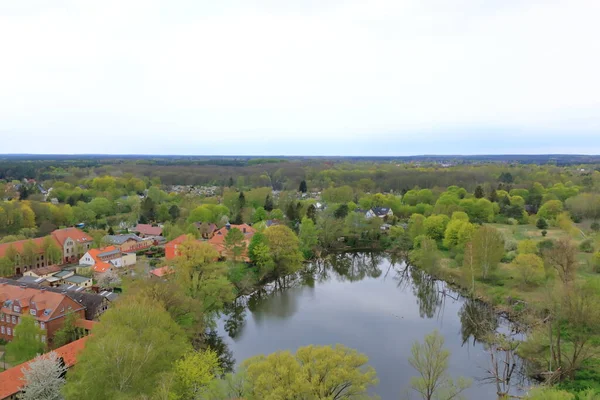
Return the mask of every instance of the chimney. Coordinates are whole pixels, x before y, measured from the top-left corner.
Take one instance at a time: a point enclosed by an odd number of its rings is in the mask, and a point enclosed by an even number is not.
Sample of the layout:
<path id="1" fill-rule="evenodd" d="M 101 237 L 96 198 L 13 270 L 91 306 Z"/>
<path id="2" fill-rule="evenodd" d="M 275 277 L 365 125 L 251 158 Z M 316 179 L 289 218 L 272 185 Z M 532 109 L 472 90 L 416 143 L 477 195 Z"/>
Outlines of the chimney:
<path id="1" fill-rule="evenodd" d="M 231 226 L 230 222 L 229 224 L 228 222 L 225 226 L 227 230 L 230 230 Z"/>

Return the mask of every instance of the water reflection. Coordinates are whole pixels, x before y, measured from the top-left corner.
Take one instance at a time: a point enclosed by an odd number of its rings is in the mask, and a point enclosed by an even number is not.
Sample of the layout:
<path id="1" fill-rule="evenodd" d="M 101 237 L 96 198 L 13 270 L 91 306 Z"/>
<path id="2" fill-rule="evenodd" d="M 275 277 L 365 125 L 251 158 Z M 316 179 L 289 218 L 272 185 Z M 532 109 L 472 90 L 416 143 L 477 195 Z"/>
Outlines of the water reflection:
<path id="1" fill-rule="evenodd" d="M 232 352 L 229 348 L 223 337 L 219 335 L 216 331 L 212 330 L 206 333 L 204 340 L 206 347 L 207 347 L 215 351 L 218 355 L 219 363 L 225 374 L 233 371 L 235 364 L 235 360 Z"/>
<path id="2" fill-rule="evenodd" d="M 239 360 L 284 349 L 293 349 L 310 344 L 330 344 L 341 343 L 367 354 L 380 379 L 380 383 L 375 392 L 383 398 L 398 398 L 398 394 L 410 381 L 415 372 L 408 362 L 411 344 L 437 328 L 444 335 L 447 347 L 452 353 L 451 368 L 456 375 L 472 377 L 476 380 L 483 377 L 489 368 L 490 352 L 481 344 L 484 337 L 498 328 L 501 332 L 505 325 L 485 304 L 465 299 L 453 291 L 442 281 L 436 280 L 417 268 L 413 268 L 401 260 L 388 258 L 376 253 L 335 254 L 310 264 L 297 274 L 266 286 L 251 295 L 238 298 L 235 303 L 230 305 L 218 323 L 218 329 Z M 497 389 L 491 380 L 470 389 L 468 398 L 494 398 Z"/>
<path id="3" fill-rule="evenodd" d="M 484 342 L 487 337 L 498 329 L 499 325 L 499 318 L 492 308 L 486 304 L 480 301 L 472 299 L 467 299 L 459 312 L 461 324 L 461 332 L 463 345 L 472 342 L 473 346 L 478 342 Z"/>

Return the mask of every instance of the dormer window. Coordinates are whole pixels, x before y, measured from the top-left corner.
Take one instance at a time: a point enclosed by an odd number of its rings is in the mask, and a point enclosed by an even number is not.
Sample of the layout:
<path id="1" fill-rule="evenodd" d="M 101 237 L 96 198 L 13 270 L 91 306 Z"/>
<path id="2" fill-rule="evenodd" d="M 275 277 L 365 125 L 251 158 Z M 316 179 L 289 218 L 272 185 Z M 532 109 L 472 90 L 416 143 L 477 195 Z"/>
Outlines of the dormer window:
<path id="1" fill-rule="evenodd" d="M 13 308 L 14 312 L 19 312 L 19 314 L 21 310 L 20 306 L 15 305 Z"/>
<path id="2" fill-rule="evenodd" d="M 36 316 L 37 312 L 35 309 L 30 309 L 30 314 L 34 316 Z"/>

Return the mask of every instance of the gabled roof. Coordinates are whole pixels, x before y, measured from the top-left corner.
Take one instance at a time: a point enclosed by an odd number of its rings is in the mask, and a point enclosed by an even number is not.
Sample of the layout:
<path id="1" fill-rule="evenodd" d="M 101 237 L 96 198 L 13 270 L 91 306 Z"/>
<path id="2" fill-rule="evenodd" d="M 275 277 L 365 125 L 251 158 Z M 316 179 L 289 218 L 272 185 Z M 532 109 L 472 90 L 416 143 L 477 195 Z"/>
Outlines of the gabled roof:
<path id="1" fill-rule="evenodd" d="M 64 316 L 70 306 L 73 309 L 77 309 L 74 300 L 61 293 L 57 293 L 41 288 L 28 287 L 28 285 L 16 286 L 6 283 L 0 283 L 0 311 L 6 314 L 14 314 L 11 306 L 13 302 L 21 303 L 21 307 L 32 307 L 40 311 L 36 317 L 38 320 L 46 321 L 57 317 Z"/>
<path id="2" fill-rule="evenodd" d="M 133 231 L 136 232 L 146 235 L 158 236 L 162 235 L 162 228 L 157 226 L 153 226 L 148 224 L 138 224 L 134 229 Z"/>
<path id="3" fill-rule="evenodd" d="M 43 254 L 43 249 L 42 247 L 45 239 L 43 236 L 42 238 L 38 238 L 21 240 L 7 243 L 0 244 L 0 257 L 4 257 L 8 249 L 12 246 L 17 251 L 22 254 L 24 246 L 27 242 L 32 241 L 36 246 L 39 254 Z"/>
<path id="4" fill-rule="evenodd" d="M 11 368 L 1 373 L 0 374 L 0 399 L 4 399 L 17 394 L 24 385 L 23 378 L 24 375 L 22 370 L 28 368 L 30 361 L 29 361 Z M 69 368 L 76 364 L 77 360 L 77 355 L 85 346 L 88 337 L 87 336 L 54 350 L 59 358 L 60 356 L 64 361 L 66 367 Z"/>
<path id="5" fill-rule="evenodd" d="M 113 296 L 105 296 L 101 294 L 97 294 L 83 291 L 83 288 L 76 285 L 70 285 L 66 284 L 58 287 L 49 287 L 43 288 L 47 291 L 66 295 L 74 301 L 85 307 L 85 318 L 90 320 L 94 318 L 98 309 L 102 304 L 105 297 L 112 302 L 119 295 L 109 292 Z M 5 284 L 18 287 L 24 286 L 36 289 L 41 289 L 43 286 L 33 283 L 24 283 L 9 279 L 4 278 L 0 278 L 0 285 Z"/>
<path id="6" fill-rule="evenodd" d="M 93 240 L 91 236 L 77 228 L 71 227 L 69 228 L 59 229 L 52 232 L 51 234 L 57 241 L 60 245 L 62 248 L 69 237 L 77 243 L 85 243 L 90 242 Z"/>
<path id="7" fill-rule="evenodd" d="M 47 280 L 44 278 L 29 276 L 24 276 L 20 278 L 17 281 L 21 283 L 29 283 L 40 284 Z"/>
<path id="8" fill-rule="evenodd" d="M 390 208 L 388 207 L 376 207 L 372 208 L 373 212 L 377 215 L 380 216 L 388 215 L 387 214 L 390 210 Z"/>
<path id="9" fill-rule="evenodd" d="M 133 240 L 137 242 L 143 241 L 144 240 L 135 234 L 123 234 L 121 235 L 108 235 L 104 237 L 104 240 L 108 242 L 113 244 L 120 245 L 124 243 L 129 240 Z"/>
<path id="10" fill-rule="evenodd" d="M 93 271 L 96 273 L 103 273 L 109 270 L 113 267 L 113 264 L 101 261 L 98 261 L 93 267 Z"/>
<path id="11" fill-rule="evenodd" d="M 176 245 L 181 244 L 188 240 L 189 236 L 186 234 L 184 234 L 170 241 L 165 245 L 168 246 L 172 246 Z"/>

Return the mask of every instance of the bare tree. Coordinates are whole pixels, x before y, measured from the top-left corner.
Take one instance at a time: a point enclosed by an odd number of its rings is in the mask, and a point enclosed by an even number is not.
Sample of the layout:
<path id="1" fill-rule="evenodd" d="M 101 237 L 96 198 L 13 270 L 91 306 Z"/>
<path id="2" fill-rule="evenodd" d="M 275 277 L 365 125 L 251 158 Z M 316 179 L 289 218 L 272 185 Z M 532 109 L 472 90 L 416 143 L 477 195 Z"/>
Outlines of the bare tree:
<path id="1" fill-rule="evenodd" d="M 99 284 L 104 287 L 109 287 L 115 285 L 117 285 L 121 283 L 121 279 L 117 272 L 111 269 L 102 274 L 99 278 L 98 281 Z"/>
<path id="2" fill-rule="evenodd" d="M 44 355 L 39 356 L 28 364 L 28 366 L 22 369 L 23 375 L 22 379 L 25 383 L 19 398 L 25 400 L 62 400 L 61 390 L 65 382 L 65 378 L 66 368 L 61 358 L 53 351 Z"/>
<path id="3" fill-rule="evenodd" d="M 574 280 L 577 271 L 578 265 L 577 255 L 578 251 L 575 245 L 567 238 L 561 238 L 555 242 L 553 248 L 544 251 L 544 260 L 556 270 L 561 280 L 565 284 L 567 284 Z"/>
<path id="4" fill-rule="evenodd" d="M 518 365 L 518 359 L 516 352 L 520 342 L 501 334 L 494 334 L 487 345 L 487 350 L 490 356 L 490 363 L 486 370 L 487 376 L 482 380 L 495 384 L 498 398 L 508 398 L 514 381 L 513 378 Z"/>

